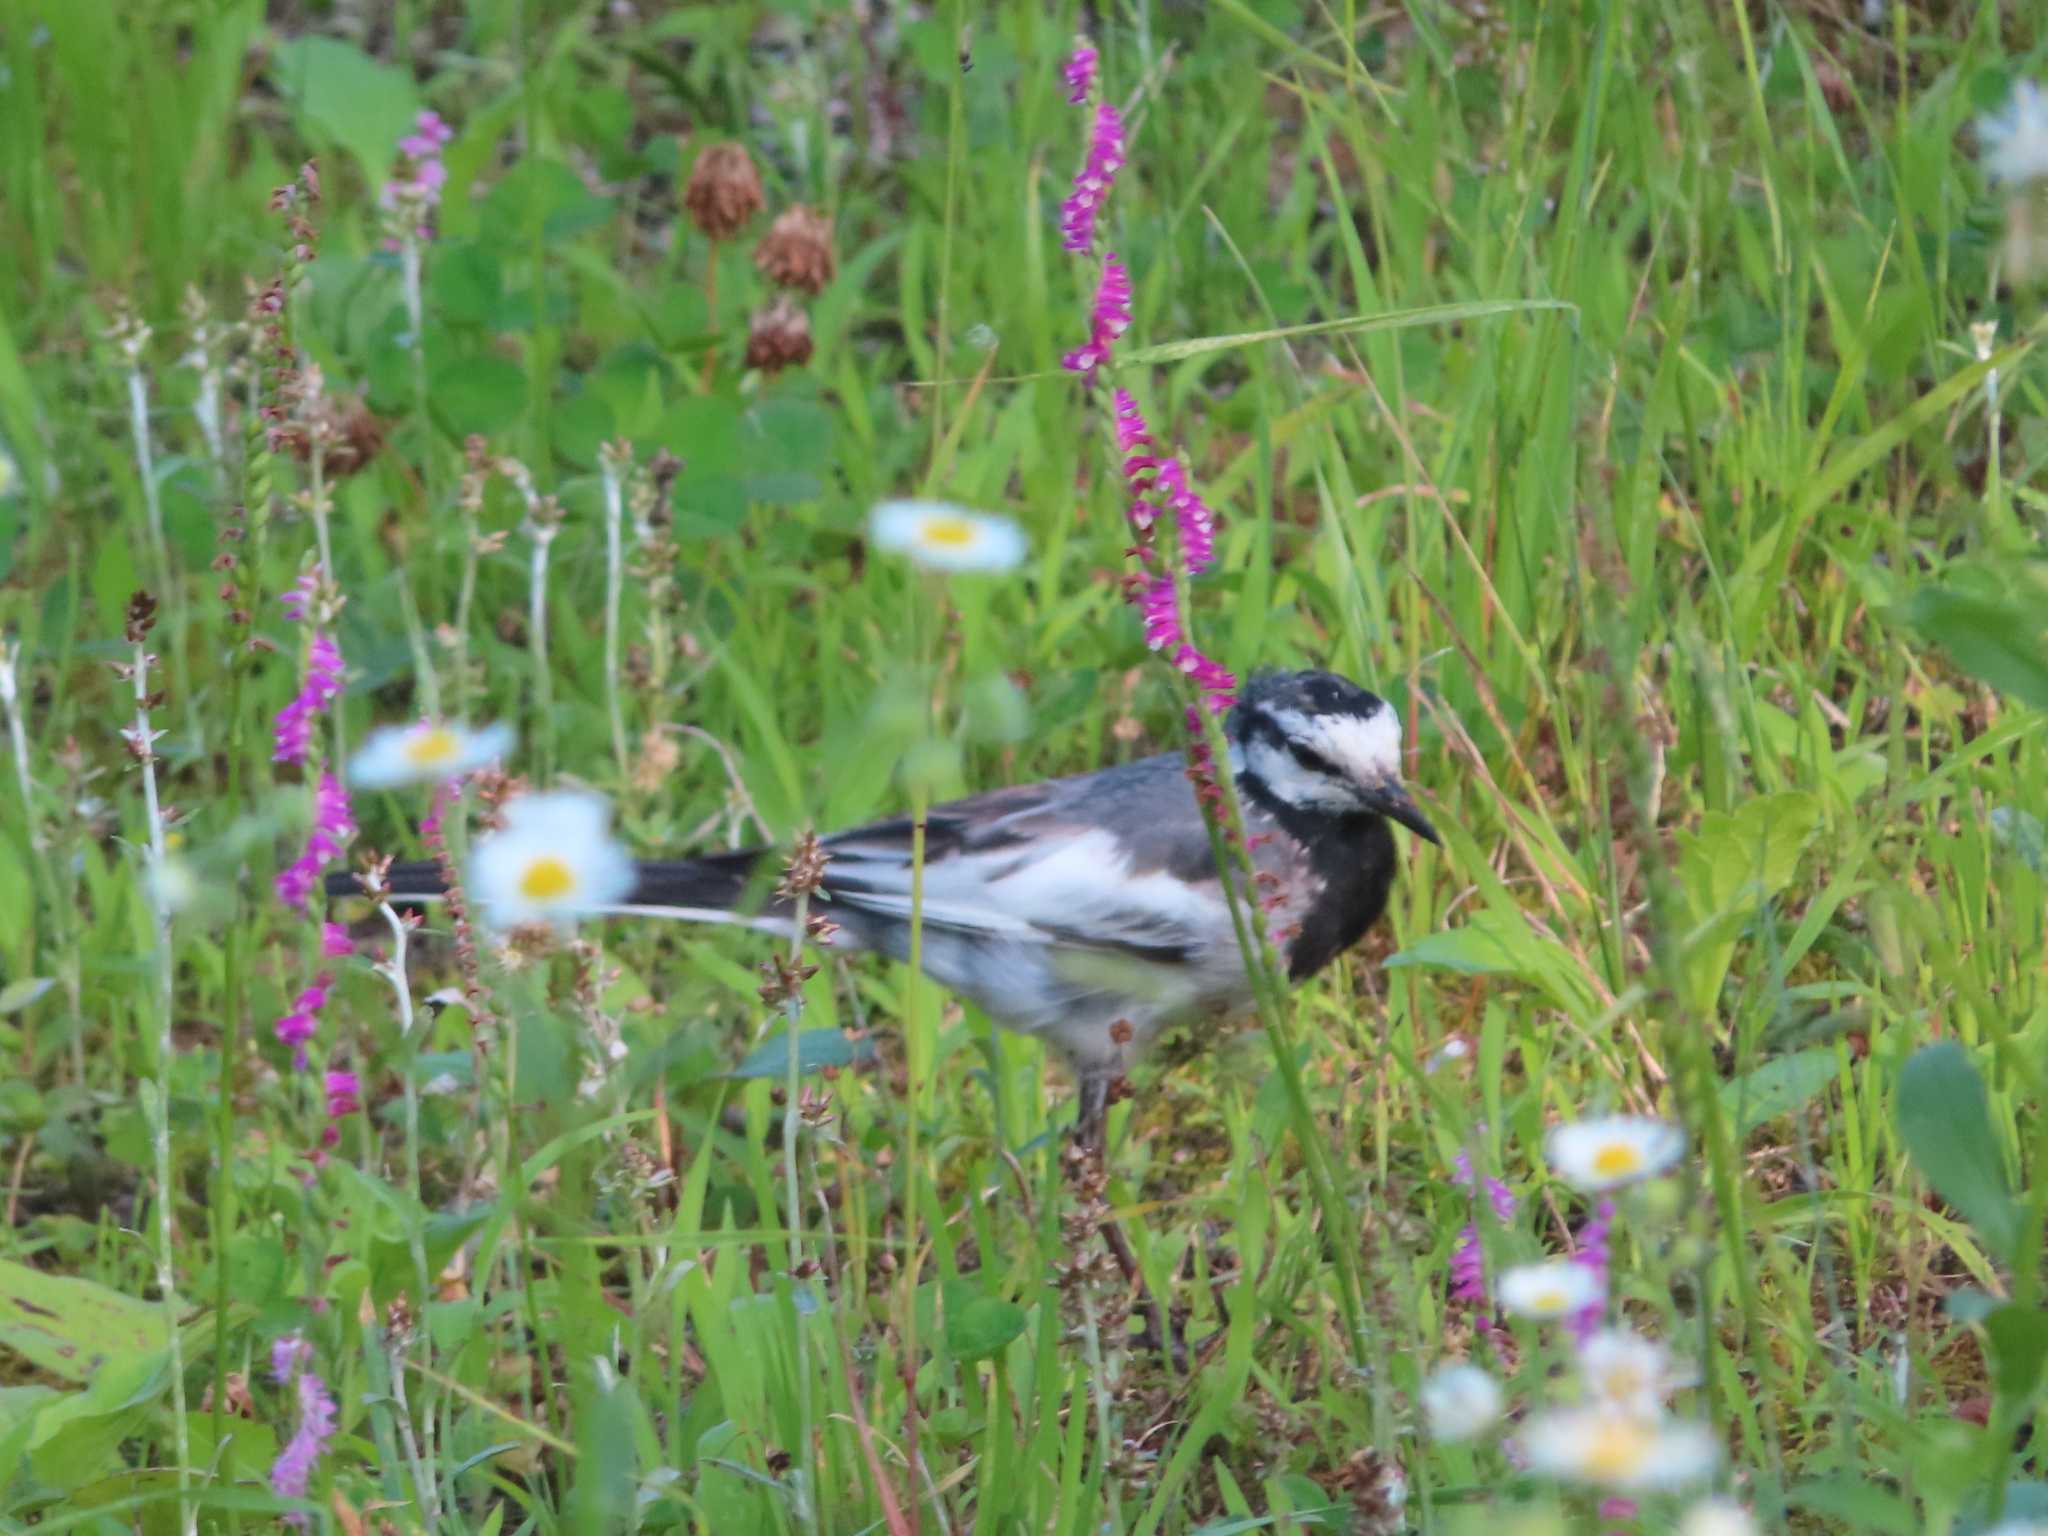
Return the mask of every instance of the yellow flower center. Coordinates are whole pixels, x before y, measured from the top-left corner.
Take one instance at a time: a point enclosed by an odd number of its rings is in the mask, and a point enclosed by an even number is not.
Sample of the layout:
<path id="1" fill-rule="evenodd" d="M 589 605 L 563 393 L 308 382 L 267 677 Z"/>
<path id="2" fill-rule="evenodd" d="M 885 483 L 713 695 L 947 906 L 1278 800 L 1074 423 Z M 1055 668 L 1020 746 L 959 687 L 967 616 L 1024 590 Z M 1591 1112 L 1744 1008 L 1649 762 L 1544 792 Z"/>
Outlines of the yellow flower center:
<path id="1" fill-rule="evenodd" d="M 530 901 L 543 902 L 558 900 L 572 892 L 577 882 L 573 872 L 564 860 L 550 855 L 545 855 L 530 861 L 518 882 L 520 894 Z"/>
<path id="2" fill-rule="evenodd" d="M 1535 1293 L 1531 1298 L 1531 1311 L 1539 1313 L 1561 1313 L 1567 1305 L 1567 1298 L 1562 1289 L 1552 1288 Z"/>
<path id="3" fill-rule="evenodd" d="M 1613 1142 L 1601 1147 L 1594 1156 L 1593 1167 L 1596 1174 L 1603 1178 L 1623 1177 L 1640 1171 L 1644 1165 L 1640 1150 L 1630 1143 Z"/>
<path id="4" fill-rule="evenodd" d="M 1589 1477 L 1602 1481 L 1618 1481 L 1628 1477 L 1640 1469 L 1651 1447 L 1651 1433 L 1645 1425 L 1635 1420 L 1617 1415 L 1602 1418 L 1592 1431 L 1582 1453 L 1584 1471 Z"/>
<path id="5" fill-rule="evenodd" d="M 977 536 L 977 529 L 965 519 L 954 517 L 934 517 L 926 520 L 921 531 L 921 538 L 927 544 L 950 548 L 963 548 L 973 545 Z"/>
<path id="6" fill-rule="evenodd" d="M 1623 1401 L 1628 1400 L 1650 1389 L 1652 1384 L 1645 1373 L 1632 1364 L 1614 1364 L 1606 1371 L 1602 1384 L 1603 1395 L 1611 1399 Z"/>
<path id="7" fill-rule="evenodd" d="M 459 742 L 454 732 L 444 726 L 436 726 L 414 733 L 405 743 L 405 755 L 412 764 L 422 767 L 432 767 L 453 759 L 459 748 Z"/>

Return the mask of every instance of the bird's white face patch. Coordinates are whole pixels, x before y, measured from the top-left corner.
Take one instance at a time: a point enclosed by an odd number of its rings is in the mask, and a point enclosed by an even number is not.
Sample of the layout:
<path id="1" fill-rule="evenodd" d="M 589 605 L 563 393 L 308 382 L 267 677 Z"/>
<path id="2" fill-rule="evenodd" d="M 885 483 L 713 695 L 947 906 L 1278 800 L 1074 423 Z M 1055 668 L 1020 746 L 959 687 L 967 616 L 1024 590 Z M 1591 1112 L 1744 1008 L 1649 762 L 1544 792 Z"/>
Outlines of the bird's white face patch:
<path id="1" fill-rule="evenodd" d="M 1298 762 L 1291 752 L 1258 740 L 1252 744 L 1250 765 L 1282 802 L 1313 809 L 1346 810 L 1358 804 L 1360 789 L 1384 784 L 1399 777 L 1402 732 L 1399 717 L 1385 704 L 1368 717 L 1349 714 L 1310 715 L 1292 709 L 1274 709 L 1269 716 L 1290 741 L 1298 742 L 1329 765 L 1332 772 L 1323 772 Z"/>

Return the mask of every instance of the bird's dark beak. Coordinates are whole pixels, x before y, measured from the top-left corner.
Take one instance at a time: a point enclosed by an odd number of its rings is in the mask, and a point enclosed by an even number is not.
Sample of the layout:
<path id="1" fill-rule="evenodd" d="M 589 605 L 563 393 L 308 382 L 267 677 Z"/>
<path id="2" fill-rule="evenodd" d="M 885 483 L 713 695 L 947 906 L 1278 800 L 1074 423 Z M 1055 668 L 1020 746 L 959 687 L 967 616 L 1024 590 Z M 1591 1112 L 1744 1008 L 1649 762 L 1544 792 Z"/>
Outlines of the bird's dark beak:
<path id="1" fill-rule="evenodd" d="M 1368 789 L 1363 797 L 1370 810 L 1402 825 L 1421 838 L 1441 846 L 1440 836 L 1400 783 L 1389 778 L 1384 784 Z"/>

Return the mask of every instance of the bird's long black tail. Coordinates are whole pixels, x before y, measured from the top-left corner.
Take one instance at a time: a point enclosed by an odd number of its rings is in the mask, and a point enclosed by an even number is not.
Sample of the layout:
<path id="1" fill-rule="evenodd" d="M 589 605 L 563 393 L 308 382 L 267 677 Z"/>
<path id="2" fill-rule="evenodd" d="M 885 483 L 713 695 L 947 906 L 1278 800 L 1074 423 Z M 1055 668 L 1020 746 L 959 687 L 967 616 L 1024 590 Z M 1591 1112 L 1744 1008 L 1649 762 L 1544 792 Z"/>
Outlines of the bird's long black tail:
<path id="1" fill-rule="evenodd" d="M 772 916 L 778 906 L 773 896 L 775 861 L 766 850 L 746 850 L 687 859 L 638 861 L 635 866 L 636 883 L 625 904 L 630 907 L 755 916 Z M 441 899 L 447 892 L 440 864 L 432 861 L 394 863 L 387 874 L 391 900 L 399 905 Z M 360 880 L 353 871 L 328 874 L 324 888 L 331 899 L 363 894 Z"/>

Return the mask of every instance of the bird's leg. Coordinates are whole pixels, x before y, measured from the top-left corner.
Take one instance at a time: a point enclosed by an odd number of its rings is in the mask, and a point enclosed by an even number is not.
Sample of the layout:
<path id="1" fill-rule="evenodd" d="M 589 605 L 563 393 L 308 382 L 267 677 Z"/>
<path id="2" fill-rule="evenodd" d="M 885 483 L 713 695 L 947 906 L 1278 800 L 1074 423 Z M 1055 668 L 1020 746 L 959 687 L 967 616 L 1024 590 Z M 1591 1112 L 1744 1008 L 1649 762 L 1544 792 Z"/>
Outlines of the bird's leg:
<path id="1" fill-rule="evenodd" d="M 1097 1227 L 1124 1280 L 1135 1293 L 1147 1323 L 1136 1343 L 1170 1357 L 1176 1371 L 1185 1371 L 1187 1364 L 1186 1342 L 1150 1290 L 1132 1247 L 1116 1219 L 1105 1211 Z M 1106 1185 L 1106 1118 L 1109 1105 L 1129 1095 L 1129 1081 L 1122 1076 L 1093 1073 L 1081 1076 L 1078 1093 L 1079 1102 L 1075 1133 L 1076 1148 L 1084 1157 L 1078 1166 L 1084 1179 L 1098 1191 Z"/>
<path id="2" fill-rule="evenodd" d="M 1080 1076 L 1078 1087 L 1078 1110 L 1074 1133 L 1076 1142 L 1082 1149 L 1100 1158 L 1106 1154 L 1106 1119 L 1113 1076 L 1090 1072 Z"/>

